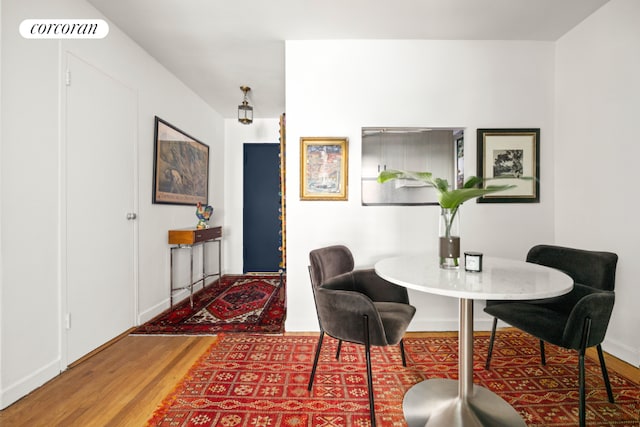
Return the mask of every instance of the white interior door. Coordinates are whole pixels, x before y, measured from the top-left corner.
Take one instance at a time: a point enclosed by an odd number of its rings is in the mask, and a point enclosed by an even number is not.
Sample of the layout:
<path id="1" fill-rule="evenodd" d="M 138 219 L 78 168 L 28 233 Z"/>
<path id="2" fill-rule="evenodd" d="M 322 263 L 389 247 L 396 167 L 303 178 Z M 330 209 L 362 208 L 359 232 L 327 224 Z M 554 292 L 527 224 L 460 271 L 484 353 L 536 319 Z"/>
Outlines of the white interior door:
<path id="1" fill-rule="evenodd" d="M 134 190 L 134 161 L 136 153 L 137 99 L 134 91 L 72 54 L 67 53 L 66 116 L 66 270 L 67 320 L 63 326 L 67 332 L 67 362 L 71 363 L 133 326 L 135 321 L 135 257 L 134 251 L 135 221 L 127 218 L 135 209 Z"/>

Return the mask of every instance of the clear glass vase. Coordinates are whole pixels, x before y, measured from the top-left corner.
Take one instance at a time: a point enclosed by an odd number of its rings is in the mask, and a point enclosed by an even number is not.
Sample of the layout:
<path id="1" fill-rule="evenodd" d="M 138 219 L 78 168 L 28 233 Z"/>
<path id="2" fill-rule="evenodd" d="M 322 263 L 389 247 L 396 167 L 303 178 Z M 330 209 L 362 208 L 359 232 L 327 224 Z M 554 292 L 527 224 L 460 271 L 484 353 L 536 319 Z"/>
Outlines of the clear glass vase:
<path id="1" fill-rule="evenodd" d="M 457 269 L 460 265 L 460 244 L 459 221 L 459 209 L 453 209 L 441 208 L 441 212 L 439 220 L 439 264 L 441 268 L 448 269 Z"/>

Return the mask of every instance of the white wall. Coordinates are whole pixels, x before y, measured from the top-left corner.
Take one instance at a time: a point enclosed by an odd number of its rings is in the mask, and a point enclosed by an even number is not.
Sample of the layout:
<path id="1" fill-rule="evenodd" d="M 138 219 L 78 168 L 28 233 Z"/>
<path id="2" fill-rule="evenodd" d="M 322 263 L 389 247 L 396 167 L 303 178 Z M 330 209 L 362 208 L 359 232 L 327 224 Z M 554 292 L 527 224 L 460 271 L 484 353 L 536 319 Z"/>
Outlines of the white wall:
<path id="1" fill-rule="evenodd" d="M 363 207 L 360 202 L 361 126 L 388 126 L 465 127 L 465 163 L 467 176 L 476 174 L 476 129 L 486 127 L 535 127 L 541 129 L 541 196 L 539 204 L 478 204 L 470 201 L 461 208 L 462 250 L 479 250 L 494 256 L 523 259 L 532 244 L 553 242 L 554 186 L 553 162 L 554 44 L 549 42 L 431 41 L 288 41 L 286 45 L 287 165 L 287 201 L 288 313 L 286 327 L 288 331 L 318 330 L 307 270 L 309 250 L 340 242 L 352 248 L 357 266 L 367 266 L 386 256 L 416 251 L 436 251 L 438 206 L 407 207 L 373 206 Z M 303 136 L 344 136 L 349 138 L 349 200 L 341 202 L 299 201 L 299 138 Z M 412 292 L 411 301 L 420 308 L 411 326 L 412 330 L 457 330 L 458 306 L 454 299 Z M 481 312 L 482 302 L 476 309 L 476 329 L 489 328 L 489 318 Z"/>
<path id="2" fill-rule="evenodd" d="M 58 223 L 59 213 L 57 180 L 59 176 L 58 163 L 58 51 L 56 42 L 26 43 L 20 38 L 17 29 L 26 5 L 14 1 L 10 4 L 2 2 L 2 162 L 1 166 L 2 182 L 1 228 L 2 250 L 1 315 L 0 345 L 2 350 L 0 373 L 1 407 L 5 407 L 7 391 L 21 389 L 21 383 L 30 383 L 43 371 L 45 376 L 54 375 L 59 368 L 60 348 L 60 325 L 58 265 Z"/>
<path id="3" fill-rule="evenodd" d="M 633 259 L 640 254 L 640 228 L 637 222 L 637 173 L 635 165 L 640 157 L 637 129 L 640 110 L 640 27 L 637 23 L 640 12 L 640 3 L 636 0 L 612 0 L 557 42 L 556 60 L 557 64 L 556 81 L 557 93 L 556 112 L 556 194 L 555 215 L 556 239 L 559 244 L 616 252 L 619 256 L 616 281 L 616 299 L 613 316 L 602 348 L 637 366 L 640 366 L 640 313 L 638 309 L 640 264 Z"/>
<path id="4" fill-rule="evenodd" d="M 2 231 L 3 227 L 3 212 L 0 204 L 0 310 L 3 305 L 3 296 L 2 285 L 4 276 L 3 263 L 3 244 L 4 240 Z M 4 176 L 2 172 L 3 144 L 3 134 L 1 130 L 3 129 L 3 102 L 0 101 L 0 202 L 3 200 Z M 2 56 L 3 49 L 2 22 L 3 14 L 1 4 L 0 7 L 0 100 L 3 100 L 2 79 Z M 4 316 L 0 315 L 0 379 L 1 377 L 1 367 L 3 363 L 3 349 L 1 335 L 3 327 Z M 2 384 L 0 381 L 0 389 L 2 389 Z M 0 404 L 0 408 L 2 408 L 1 402 Z"/>
<path id="5" fill-rule="evenodd" d="M 235 119 L 225 119 L 225 166 L 224 171 L 227 188 L 224 197 L 224 205 L 227 210 L 222 212 L 225 222 L 223 231 L 224 259 L 227 273 L 234 274 L 242 274 L 243 270 L 243 147 L 245 143 L 280 143 L 280 133 L 279 118 L 274 119 L 255 119 L 251 125 L 243 125 Z"/>
<path id="6" fill-rule="evenodd" d="M 169 307 L 169 252 L 167 242 L 167 230 L 196 224 L 193 206 L 152 205 L 153 135 L 154 115 L 159 116 L 211 146 L 209 202 L 224 212 L 224 121 L 219 115 L 111 23 L 109 36 L 102 40 L 25 40 L 18 33 L 19 22 L 28 18 L 102 18 L 99 12 L 83 0 L 15 0 L 2 3 L 1 45 L 2 62 L 2 140 L 0 236 L 2 249 L 0 293 L 0 408 L 4 407 L 65 369 L 61 320 L 61 300 L 64 296 L 64 284 L 60 278 L 64 255 L 60 250 L 61 187 L 62 131 L 61 120 L 64 108 L 62 65 L 66 52 L 70 51 L 135 90 L 138 95 L 138 189 L 138 315 L 141 322 Z M 214 217 L 213 225 L 222 225 L 223 217 Z M 87 191 L 91 190 L 91 181 L 87 179 Z"/>

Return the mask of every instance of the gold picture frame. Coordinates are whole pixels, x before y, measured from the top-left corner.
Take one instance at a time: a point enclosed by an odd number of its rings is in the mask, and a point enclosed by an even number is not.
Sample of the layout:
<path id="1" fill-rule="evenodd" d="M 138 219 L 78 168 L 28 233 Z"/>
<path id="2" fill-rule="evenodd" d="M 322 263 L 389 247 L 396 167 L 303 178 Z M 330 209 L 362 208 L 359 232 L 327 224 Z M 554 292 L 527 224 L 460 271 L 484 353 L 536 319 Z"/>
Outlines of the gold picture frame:
<path id="1" fill-rule="evenodd" d="M 348 199 L 348 137 L 300 137 L 300 200 L 334 200 L 339 201 Z"/>

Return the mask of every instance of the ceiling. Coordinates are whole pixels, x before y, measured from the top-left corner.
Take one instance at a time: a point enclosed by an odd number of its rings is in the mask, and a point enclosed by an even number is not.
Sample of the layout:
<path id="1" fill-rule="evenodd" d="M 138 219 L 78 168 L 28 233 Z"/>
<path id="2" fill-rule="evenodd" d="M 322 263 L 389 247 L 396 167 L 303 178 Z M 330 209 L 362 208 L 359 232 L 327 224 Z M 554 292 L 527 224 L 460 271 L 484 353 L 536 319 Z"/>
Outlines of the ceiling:
<path id="1" fill-rule="evenodd" d="M 275 118 L 285 111 L 285 79 L 284 40 L 394 39 L 501 40 L 528 40 L 555 41 L 606 3 L 608 0 L 264 0 L 87 0 L 189 87 L 225 118 L 237 118 L 237 106 L 242 100 L 241 84 L 250 86 L 249 102 L 254 108 L 254 118 Z"/>

